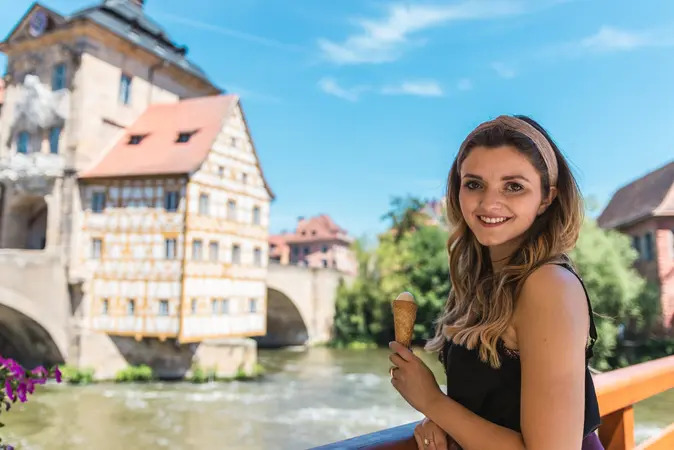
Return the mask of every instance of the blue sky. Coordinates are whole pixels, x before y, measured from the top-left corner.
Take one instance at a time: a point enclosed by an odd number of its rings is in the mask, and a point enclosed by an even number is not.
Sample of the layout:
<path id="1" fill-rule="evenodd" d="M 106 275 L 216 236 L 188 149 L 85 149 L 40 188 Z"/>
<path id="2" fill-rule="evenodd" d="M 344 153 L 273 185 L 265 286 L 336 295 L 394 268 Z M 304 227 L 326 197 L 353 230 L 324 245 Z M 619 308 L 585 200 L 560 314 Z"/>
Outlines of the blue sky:
<path id="1" fill-rule="evenodd" d="M 264 171 L 278 198 L 272 207 L 272 230 L 293 229 L 297 216 L 327 213 L 355 235 L 376 232 L 385 226 L 380 220 L 392 195 L 442 196 L 447 173 L 461 141 L 477 124 L 501 114 L 529 114 L 547 128 L 574 165 L 583 192 L 605 203 L 617 187 L 674 159 L 674 144 L 670 138 L 674 121 L 674 3 L 670 0 L 446 0 L 402 2 L 374 0 L 146 0 L 148 14 L 165 27 L 174 41 L 189 46 L 189 56 L 221 87 L 241 95 Z M 3 3 L 0 19 L 0 34 L 5 35 L 32 3 L 16 0 Z M 96 1 L 46 0 L 45 5 L 66 14 Z"/>

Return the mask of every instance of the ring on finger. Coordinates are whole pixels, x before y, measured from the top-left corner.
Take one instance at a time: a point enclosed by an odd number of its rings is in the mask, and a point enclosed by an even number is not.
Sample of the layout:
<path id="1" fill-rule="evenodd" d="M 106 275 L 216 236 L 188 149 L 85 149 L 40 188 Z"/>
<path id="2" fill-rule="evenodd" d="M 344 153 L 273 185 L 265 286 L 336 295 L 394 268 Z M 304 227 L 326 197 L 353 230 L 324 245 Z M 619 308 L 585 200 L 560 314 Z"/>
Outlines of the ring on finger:
<path id="1" fill-rule="evenodd" d="M 389 368 L 389 373 L 391 377 L 392 379 L 394 375 L 394 371 L 398 368 L 394 366 L 393 366 Z"/>
<path id="2" fill-rule="evenodd" d="M 430 444 L 430 442 L 428 438 L 424 438 L 423 441 L 425 447 L 428 447 Z"/>

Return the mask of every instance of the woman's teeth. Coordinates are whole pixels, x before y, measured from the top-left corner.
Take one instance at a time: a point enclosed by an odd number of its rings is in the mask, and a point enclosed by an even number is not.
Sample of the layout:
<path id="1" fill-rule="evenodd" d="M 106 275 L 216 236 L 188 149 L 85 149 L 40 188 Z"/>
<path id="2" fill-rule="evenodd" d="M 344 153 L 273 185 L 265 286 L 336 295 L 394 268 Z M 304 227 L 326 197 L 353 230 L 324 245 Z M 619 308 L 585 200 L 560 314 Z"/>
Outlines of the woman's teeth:
<path id="1" fill-rule="evenodd" d="M 480 220 L 484 221 L 482 222 L 493 224 L 500 223 L 504 222 L 510 218 L 506 217 L 501 217 L 495 218 L 491 217 L 479 216 Z"/>

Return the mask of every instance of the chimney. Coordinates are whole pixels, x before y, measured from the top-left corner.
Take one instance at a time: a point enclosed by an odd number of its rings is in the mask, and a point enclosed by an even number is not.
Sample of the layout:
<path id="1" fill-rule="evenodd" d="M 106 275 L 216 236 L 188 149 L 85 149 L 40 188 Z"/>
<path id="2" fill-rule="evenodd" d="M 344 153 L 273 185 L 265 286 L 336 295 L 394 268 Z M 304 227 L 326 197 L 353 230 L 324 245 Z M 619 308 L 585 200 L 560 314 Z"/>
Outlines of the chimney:
<path id="1" fill-rule="evenodd" d="M 130 2 L 131 3 L 136 5 L 140 8 L 142 9 L 144 7 L 145 1 L 146 0 L 129 0 Z"/>

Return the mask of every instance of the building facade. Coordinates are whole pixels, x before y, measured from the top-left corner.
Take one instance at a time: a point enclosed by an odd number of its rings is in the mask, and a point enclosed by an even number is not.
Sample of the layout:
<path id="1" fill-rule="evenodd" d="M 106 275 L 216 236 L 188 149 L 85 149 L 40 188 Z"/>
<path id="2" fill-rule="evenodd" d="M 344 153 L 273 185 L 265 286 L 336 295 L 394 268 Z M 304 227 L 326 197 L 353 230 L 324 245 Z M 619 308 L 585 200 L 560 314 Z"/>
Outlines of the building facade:
<path id="1" fill-rule="evenodd" d="M 631 236 L 634 247 L 638 254 L 636 267 L 644 277 L 660 286 L 662 321 L 664 326 L 670 329 L 674 328 L 674 161 L 622 187 L 614 194 L 606 207 L 598 218 L 598 223 L 602 228 L 613 229 Z"/>
<path id="2" fill-rule="evenodd" d="M 8 60 L 0 112 L 0 177 L 2 192 L 0 243 L 1 248 L 46 252 L 65 270 L 70 299 L 54 299 L 71 305 L 72 332 L 68 360 L 77 365 L 96 365 L 96 345 L 85 351 L 93 340 L 112 349 L 103 339 L 113 336 L 195 343 L 214 338 L 254 336 L 264 332 L 265 320 L 268 211 L 273 196 L 262 174 L 239 98 L 224 94 L 186 56 L 186 49 L 170 41 L 163 30 L 146 16 L 142 1 L 107 0 L 66 17 L 38 4 L 34 4 L 0 45 Z"/>
<path id="3" fill-rule="evenodd" d="M 333 268 L 348 274 L 356 274 L 358 269 L 358 262 L 350 247 L 354 240 L 346 230 L 340 227 L 327 215 L 320 215 L 307 219 L 300 217 L 294 232 L 275 235 L 269 237 L 270 260 L 276 263 L 300 265 L 316 268 Z"/>

